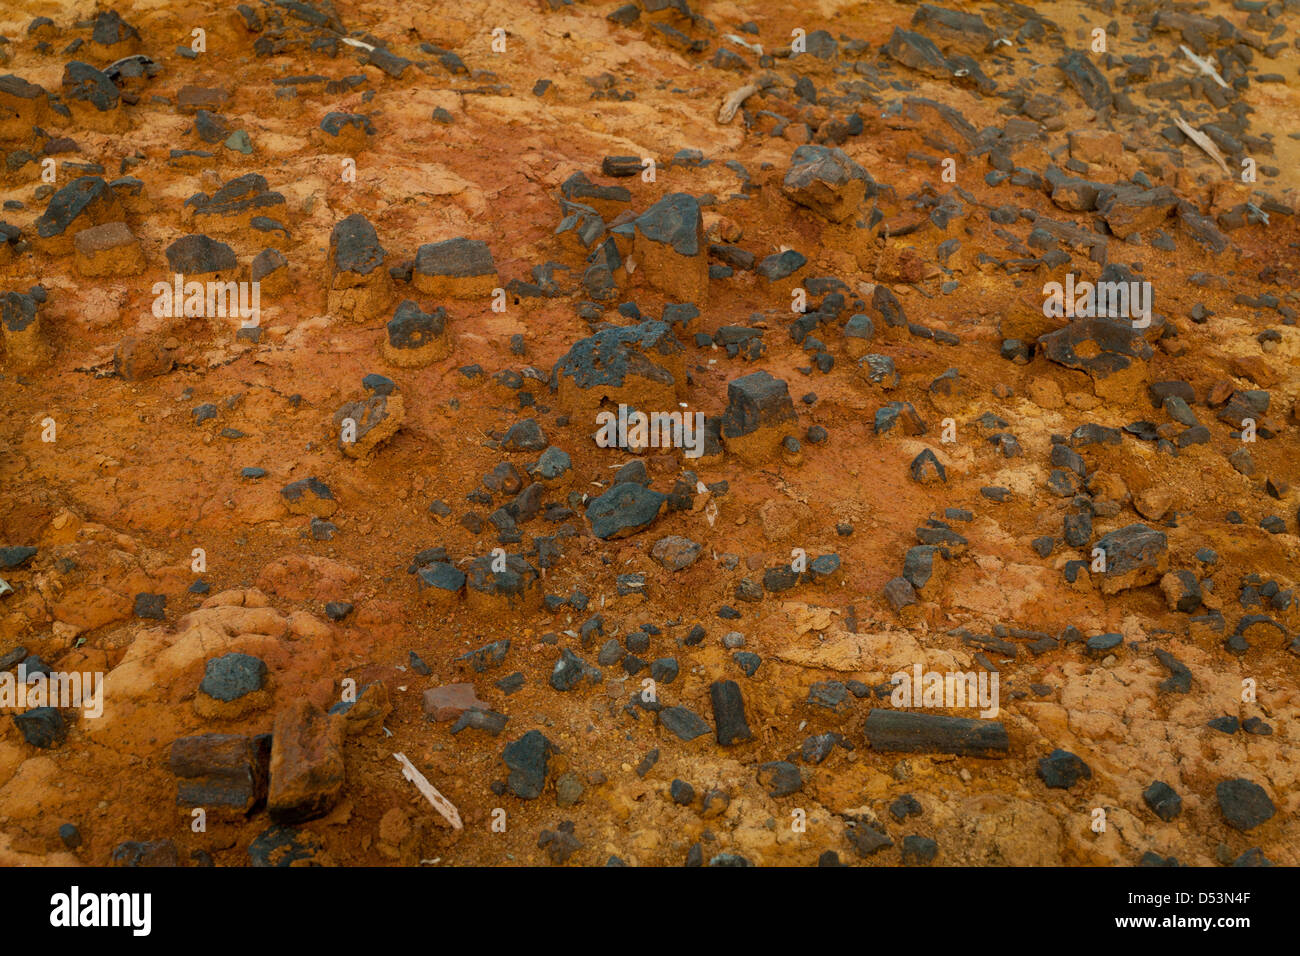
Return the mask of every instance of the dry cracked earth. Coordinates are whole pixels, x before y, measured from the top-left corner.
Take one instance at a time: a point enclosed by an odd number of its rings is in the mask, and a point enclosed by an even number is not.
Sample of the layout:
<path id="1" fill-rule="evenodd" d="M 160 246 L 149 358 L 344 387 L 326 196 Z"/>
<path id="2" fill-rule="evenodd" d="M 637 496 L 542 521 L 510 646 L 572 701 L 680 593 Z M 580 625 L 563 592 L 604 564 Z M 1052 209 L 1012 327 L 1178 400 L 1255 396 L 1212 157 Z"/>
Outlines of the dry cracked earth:
<path id="1" fill-rule="evenodd" d="M 910 3 L 673 0 L 509 2 L 7 0 L 0 14 L 0 580 L 0 862 L 11 865 L 1300 865 L 1300 615 L 1296 595 L 1300 346 L 1297 318 L 1300 5 L 1296 0 Z M 672 415 L 683 427 L 637 430 L 641 415 Z"/>

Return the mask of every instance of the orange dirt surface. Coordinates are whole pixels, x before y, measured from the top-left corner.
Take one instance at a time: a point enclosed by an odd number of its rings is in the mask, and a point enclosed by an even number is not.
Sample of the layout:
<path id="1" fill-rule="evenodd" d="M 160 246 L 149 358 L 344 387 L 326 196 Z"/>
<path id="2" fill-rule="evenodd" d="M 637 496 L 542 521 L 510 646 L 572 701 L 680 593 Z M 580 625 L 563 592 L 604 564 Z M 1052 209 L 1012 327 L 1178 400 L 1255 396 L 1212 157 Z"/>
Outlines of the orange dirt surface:
<path id="1" fill-rule="evenodd" d="M 1298 271 L 1300 5 L 948 2 L 986 26 L 952 30 L 930 5 L 876 2 L 523 2 L 259 2 L 117 0 L 113 5 L 7 0 L 0 33 L 0 77 L 0 332 L 0 549 L 0 594 L 0 652 L 15 679 L 35 655 L 54 672 L 102 674 L 102 714 L 64 705 L 58 742 L 37 745 L 0 694 L 0 864 L 435 865 L 815 865 L 1089 865 L 1154 862 L 1300 864 L 1300 609 L 1293 595 L 1300 542 Z M 196 233 L 226 244 L 235 263 L 188 279 L 262 283 L 255 329 L 228 315 L 158 315 L 156 283 L 173 283 L 175 242 Z M 700 314 L 633 355 L 625 391 L 561 384 L 560 369 L 587 338 L 652 321 L 689 300 Z M 708 453 L 600 447 L 596 414 L 619 403 L 722 420 Z M 867 722 L 873 708 L 998 724 L 1006 747 L 985 757 L 915 739 L 912 750 L 885 747 Z M 1149 281 L 1152 323 L 1043 314 L 1048 282 Z M 892 676 L 924 672 L 998 675 L 999 710 L 891 702 Z M 634 461 L 666 504 L 628 535 L 599 538 L 587 510 Z M 175 741 L 215 733 L 243 738 L 210 793 L 249 787 L 249 807 L 185 795 Z M 476 276 L 422 274 L 419 247 L 462 237 L 487 243 L 493 271 Z M 264 662 L 257 688 L 228 702 L 199 690 L 213 662 L 235 652 Z M 471 683 L 478 719 L 507 718 L 500 731 L 428 719 L 424 691 Z M 729 383 L 761 370 L 789 387 L 744 435 Z M 446 317 L 429 350 L 406 357 L 389 324 L 404 299 Z M 1164 542 L 1135 572 L 1096 567 L 1097 549 L 1140 523 Z M 502 754 L 531 731 L 550 742 L 540 791 L 526 794 Z M 340 439 L 372 373 L 394 384 L 369 441 Z M 724 746 L 712 688 L 736 683 L 752 737 Z M 361 273 L 338 224 L 357 214 L 372 226 L 383 261 Z M 249 173 L 263 176 L 264 206 L 208 209 L 217 190 Z M 666 224 L 693 252 L 658 239 L 652 216 L 678 194 L 697 219 Z M 456 830 L 403 774 L 400 752 L 460 813 Z M 839 557 L 835 573 L 783 579 L 796 552 Z M 654 548 L 670 535 L 697 543 L 699 558 L 677 571 Z M 79 176 L 107 184 L 77 216 L 58 216 Z M 417 564 L 471 575 L 460 591 L 421 587 Z M 1055 750 L 1077 755 L 1089 771 L 1061 787 L 1049 784 Z M 1178 793 L 1182 812 L 1165 820 L 1142 795 L 1158 780 Z M 658 716 L 687 707 L 709 731 L 685 741 Z M 533 418 L 545 443 L 516 451 L 505 433 Z M 605 157 L 651 159 L 653 174 L 611 175 Z M 287 500 L 280 489 L 312 477 L 333 497 Z M 600 224 L 590 247 L 561 221 L 577 210 Z M 1175 116 L 1215 141 L 1224 169 L 1176 127 Z M 574 173 L 628 194 L 565 195 Z M 898 381 L 872 382 L 864 354 L 891 358 Z M 505 658 L 477 670 L 465 654 L 507 640 Z M 533 471 L 548 446 L 572 463 L 554 478 Z M 912 466 L 928 449 L 944 479 L 916 481 Z M 587 665 L 574 687 L 557 689 L 568 654 Z M 333 112 L 364 118 L 335 135 L 321 127 Z M 249 853 L 270 832 L 294 852 Z M 818 182 L 803 190 L 795 169 L 812 155 Z M 844 334 L 857 314 L 871 319 L 869 340 Z M 1223 88 L 1179 49 L 1214 60 Z M 753 87 L 726 123 L 718 112 L 747 83 Z M 785 249 L 805 262 L 768 279 Z M 513 564 L 474 575 L 500 548 Z M 1230 734 L 1206 724 L 1227 715 L 1246 725 Z M 262 274 L 267 248 L 288 263 Z"/>

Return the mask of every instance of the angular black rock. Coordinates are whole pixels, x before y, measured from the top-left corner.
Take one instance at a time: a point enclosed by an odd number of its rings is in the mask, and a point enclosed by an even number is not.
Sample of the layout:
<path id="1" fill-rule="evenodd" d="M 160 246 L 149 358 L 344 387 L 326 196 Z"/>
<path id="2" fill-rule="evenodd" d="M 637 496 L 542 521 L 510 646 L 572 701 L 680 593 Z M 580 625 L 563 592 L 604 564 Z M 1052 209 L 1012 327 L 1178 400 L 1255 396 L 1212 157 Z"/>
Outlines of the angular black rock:
<path id="1" fill-rule="evenodd" d="M 672 706 L 661 709 L 658 714 L 659 723 L 668 729 L 681 739 L 689 741 L 708 733 L 711 729 L 705 720 L 684 706 Z"/>
<path id="2" fill-rule="evenodd" d="M 655 203 L 635 220 L 635 229 L 649 241 L 670 245 L 677 254 L 683 256 L 696 256 L 702 252 L 701 244 L 703 232 L 702 217 L 698 200 L 692 195 L 685 193 L 670 193 Z"/>
<path id="3" fill-rule="evenodd" d="M 319 129 L 332 136 L 338 136 L 346 127 L 352 127 L 360 130 L 367 135 L 371 135 L 375 132 L 369 119 L 363 115 L 334 111 L 326 114 L 319 125 Z"/>
<path id="4" fill-rule="evenodd" d="M 1167 823 L 1178 816 L 1182 808 L 1182 799 L 1169 785 L 1159 781 L 1154 781 L 1143 793 L 1143 800 L 1152 811 Z"/>
<path id="5" fill-rule="evenodd" d="M 134 605 L 134 612 L 137 617 L 156 620 L 165 620 L 166 595 L 142 593 L 136 595 Z"/>
<path id="6" fill-rule="evenodd" d="M 937 857 L 938 851 L 938 844 L 933 839 L 918 835 L 904 836 L 901 849 L 903 865 L 927 865 Z"/>
<path id="7" fill-rule="evenodd" d="M 204 675 L 199 689 L 209 696 L 224 702 L 230 702 L 262 688 L 267 674 L 267 665 L 260 659 L 250 655 L 232 652 L 207 661 Z"/>
<path id="8" fill-rule="evenodd" d="M 495 274 L 496 270 L 491 251 L 486 242 L 459 237 L 441 242 L 421 245 L 417 251 L 414 270 L 417 274 L 436 277 L 464 278 Z"/>
<path id="9" fill-rule="evenodd" d="M 713 683 L 710 688 L 710 697 L 713 710 L 717 742 L 723 746 L 729 746 L 736 743 L 751 740 L 753 736 L 746 719 L 742 694 L 739 687 L 734 681 L 726 680 Z"/>
<path id="10" fill-rule="evenodd" d="M 339 221 L 331 232 L 329 251 L 331 266 L 336 273 L 350 273 L 358 275 L 367 275 L 382 266 L 385 258 L 385 251 L 379 242 L 378 235 L 372 224 L 362 214 L 354 213 Z"/>
<path id="11" fill-rule="evenodd" d="M 728 382 L 728 407 L 723 417 L 723 435 L 734 438 L 749 434 L 761 427 L 776 426 L 797 420 L 787 383 L 773 376 L 764 369 Z"/>
<path id="12" fill-rule="evenodd" d="M 786 761 L 772 761 L 760 765 L 758 772 L 759 783 L 767 790 L 769 796 L 776 798 L 790 795 L 801 790 L 803 785 L 802 775 L 798 767 Z"/>
<path id="13" fill-rule="evenodd" d="M 1091 779 L 1092 773 L 1088 765 L 1077 756 L 1061 749 L 1056 749 L 1049 756 L 1038 760 L 1037 773 L 1048 788 L 1059 789 L 1068 789 L 1081 779 Z"/>
<path id="14" fill-rule="evenodd" d="M 119 89 L 107 75 L 89 64 L 74 60 L 66 64 L 62 82 L 62 95 L 65 100 L 85 102 L 102 112 L 117 108 L 120 98 Z"/>
<path id="15" fill-rule="evenodd" d="M 1241 831 L 1247 831 L 1268 821 L 1276 814 L 1276 808 L 1263 789 L 1257 784 L 1242 777 L 1220 782 L 1216 787 L 1216 796 L 1225 820 L 1229 826 Z"/>
<path id="16" fill-rule="evenodd" d="M 6 570 L 21 567 L 37 554 L 38 548 L 27 546 L 14 546 L 10 547 L 0 547 L 0 570 Z"/>
<path id="17" fill-rule="evenodd" d="M 893 841 L 885 834 L 864 823 L 856 822 L 846 827 L 845 835 L 859 857 L 866 858 L 894 845 Z"/>
<path id="18" fill-rule="evenodd" d="M 856 205 L 852 200 L 876 195 L 877 186 L 865 169 L 840 149 L 817 145 L 801 145 L 792 154 L 790 166 L 783 180 L 783 190 L 797 202 L 815 210 L 833 221 L 842 221 L 857 212 Z M 850 187 L 854 181 L 861 183 L 861 187 Z"/>
<path id="19" fill-rule="evenodd" d="M 1056 65 L 1064 74 L 1067 80 L 1088 106 L 1095 111 L 1099 111 L 1113 103 L 1112 90 L 1106 78 L 1083 51 L 1073 50 L 1057 61 Z"/>
<path id="20" fill-rule="evenodd" d="M 1111 532 L 1098 539 L 1096 546 L 1104 552 L 1106 557 L 1106 575 L 1119 576 L 1138 569 L 1155 566 L 1161 554 L 1167 550 L 1167 537 L 1163 532 L 1153 529 L 1142 523 L 1135 523 Z"/>
<path id="21" fill-rule="evenodd" d="M 169 267 L 173 273 L 190 274 L 202 274 L 230 272 L 238 269 L 238 263 L 234 251 L 226 244 L 202 234 L 191 234 L 175 241 L 167 248 L 165 253 Z"/>
<path id="22" fill-rule="evenodd" d="M 1008 753 L 1009 742 L 1005 727 L 1001 722 L 872 708 L 863 727 L 866 737 L 873 749 L 888 752 L 922 752 L 945 753 L 963 756 L 997 757 Z"/>
<path id="23" fill-rule="evenodd" d="M 46 238 L 62 235 L 72 223 L 96 202 L 112 202 L 112 191 L 101 177 L 84 176 L 73 180 L 53 194 L 45 211 L 36 221 L 36 232 L 39 237 Z"/>
<path id="24" fill-rule="evenodd" d="M 443 334 L 446 320 L 446 311 L 441 305 L 429 313 L 423 312 L 413 300 L 407 299 L 399 304 L 387 326 L 389 345 L 396 349 L 416 349 L 422 347 Z"/>
<path id="25" fill-rule="evenodd" d="M 20 714 L 13 714 L 13 720 L 28 744 L 43 749 L 50 749 L 56 746 L 66 737 L 68 728 L 59 710 L 53 707 L 37 707 Z"/>
<path id="26" fill-rule="evenodd" d="M 663 322 L 649 321 L 640 324 L 606 329 L 578 341 L 554 366 L 551 377 L 551 390 L 556 391 L 562 378 L 569 379 L 579 388 L 599 391 L 603 385 L 621 389 L 630 373 L 645 376 L 669 385 L 674 384 L 671 373 L 661 365 L 653 364 L 651 357 L 657 355 L 669 359 L 685 351 L 668 324 Z"/>
<path id="27" fill-rule="evenodd" d="M 627 536 L 650 525 L 660 513 L 668 496 L 633 482 L 625 482 L 613 486 L 606 492 L 590 502 L 587 509 L 587 518 L 591 523 L 594 536 L 603 540 Z"/>
<path id="28" fill-rule="evenodd" d="M 507 779 L 508 787 L 518 798 L 531 800 L 539 797 L 545 784 L 549 757 L 554 749 L 550 741 L 538 730 L 532 730 L 503 748 L 502 759 L 510 772 Z"/>
<path id="29" fill-rule="evenodd" d="M 589 668 L 585 661 L 570 650 L 566 648 L 561 651 L 561 657 L 555 664 L 549 679 L 551 687 L 560 692 L 569 691 L 576 687 L 589 672 Z"/>

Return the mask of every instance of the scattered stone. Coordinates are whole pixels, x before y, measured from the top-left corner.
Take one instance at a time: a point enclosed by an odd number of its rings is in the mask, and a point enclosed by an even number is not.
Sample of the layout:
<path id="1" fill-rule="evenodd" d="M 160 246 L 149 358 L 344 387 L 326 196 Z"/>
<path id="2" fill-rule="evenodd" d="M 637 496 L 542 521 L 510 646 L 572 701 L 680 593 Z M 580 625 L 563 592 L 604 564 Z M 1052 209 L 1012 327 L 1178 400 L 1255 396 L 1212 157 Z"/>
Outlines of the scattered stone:
<path id="1" fill-rule="evenodd" d="M 758 771 L 758 781 L 767 791 L 769 796 L 776 798 L 786 796 L 800 791 L 803 786 L 802 776 L 797 766 L 785 761 L 776 761 L 761 764 Z"/>
<path id="2" fill-rule="evenodd" d="M 372 394 L 367 400 L 344 403 L 334 414 L 333 421 L 338 430 L 337 447 L 347 458 L 360 459 L 368 457 L 381 445 L 389 440 L 399 429 L 404 421 L 405 413 L 403 398 L 400 394 L 391 393 L 387 395 Z"/>
<path id="3" fill-rule="evenodd" d="M 417 589 L 426 603 L 444 606 L 456 600 L 464 589 L 467 578 L 466 574 L 447 562 L 433 562 L 417 570 Z"/>
<path id="4" fill-rule="evenodd" d="M 681 571 L 693 564 L 698 558 L 702 550 L 701 545 L 687 538 L 674 535 L 659 539 L 655 544 L 652 553 L 653 559 L 668 571 Z"/>
<path id="5" fill-rule="evenodd" d="M 883 590 L 884 595 L 896 612 L 901 610 L 917 603 L 917 597 L 913 585 L 904 577 L 896 577 L 887 582 Z"/>
<path id="6" fill-rule="evenodd" d="M 1037 773 L 1047 787 L 1055 789 L 1070 789 L 1081 779 L 1091 779 L 1092 771 L 1078 756 L 1057 748 L 1049 756 L 1038 760 Z"/>
<path id="7" fill-rule="evenodd" d="M 1143 800 L 1151 810 L 1165 822 L 1169 822 L 1180 814 L 1182 807 L 1182 799 L 1170 786 L 1160 781 L 1154 781 L 1143 793 Z"/>
<path id="8" fill-rule="evenodd" d="M 876 185 L 863 168 L 838 148 L 810 145 L 797 147 L 792 155 L 790 167 L 783 180 L 783 190 L 792 200 L 817 212 L 832 222 L 841 222 L 860 212 L 864 199 L 875 195 Z"/>
<path id="9" fill-rule="evenodd" d="M 370 321 L 379 317 L 387 307 L 391 298 L 392 282 L 389 272 L 383 266 L 386 255 L 373 226 L 362 214 L 354 213 L 337 223 L 331 233 L 328 255 L 330 282 L 327 306 L 330 312 L 355 321 Z"/>
<path id="10" fill-rule="evenodd" d="M 869 713 L 864 728 L 867 739 L 873 749 L 885 752 L 922 752 L 945 753 L 961 756 L 995 757 L 1005 755 L 1009 749 L 1009 742 L 1005 728 L 1001 722 L 873 708 Z"/>
<path id="11" fill-rule="evenodd" d="M 319 837 L 311 833 L 277 825 L 273 825 L 262 832 L 249 846 L 248 854 L 253 867 L 289 867 L 302 866 L 315 867 L 332 865 L 329 855 L 324 851 Z"/>
<path id="12" fill-rule="evenodd" d="M 889 809 L 892 816 L 900 822 L 911 816 L 918 816 L 924 811 L 919 803 L 911 793 L 901 796 L 891 804 Z"/>
<path id="13" fill-rule="evenodd" d="M 165 252 L 169 268 L 174 273 L 192 276 L 223 278 L 228 275 L 233 278 L 238 269 L 238 263 L 231 246 L 202 234 L 190 234 L 172 243 Z"/>
<path id="14" fill-rule="evenodd" d="M 1098 540 L 1096 546 L 1105 554 L 1105 569 L 1100 578 L 1103 594 L 1112 595 L 1131 588 L 1144 586 L 1158 581 L 1168 568 L 1167 539 L 1165 534 L 1138 522 L 1109 533 Z"/>
<path id="15" fill-rule="evenodd" d="M 714 682 L 710 688 L 710 694 L 713 710 L 717 742 L 723 746 L 730 746 L 736 743 L 752 740 L 752 735 L 746 719 L 742 695 L 739 687 L 734 681 L 725 680 Z"/>
<path id="16" fill-rule="evenodd" d="M 1166 573 L 1160 580 L 1160 586 L 1170 610 L 1182 613 L 1190 614 L 1200 607 L 1202 600 L 1202 592 L 1197 578 L 1191 571 L 1179 570 Z"/>
<path id="17" fill-rule="evenodd" d="M 147 841 L 127 841 L 120 844 L 113 850 L 111 857 L 113 866 L 128 867 L 175 867 L 179 865 L 179 856 L 175 845 L 171 840 Z"/>
<path id="18" fill-rule="evenodd" d="M 538 452 L 547 448 L 549 443 L 544 432 L 536 420 L 532 418 L 528 418 L 514 424 L 507 430 L 501 446 L 504 450 L 513 452 L 526 451 Z"/>
<path id="19" fill-rule="evenodd" d="M 853 821 L 845 827 L 845 835 L 859 857 L 865 859 L 893 846 L 893 841 L 885 834 L 865 823 Z"/>
<path id="20" fill-rule="evenodd" d="M 423 692 L 421 704 L 423 712 L 433 721 L 444 722 L 455 720 L 471 709 L 489 710 L 491 705 L 478 699 L 473 685 L 468 683 L 456 683 L 428 689 Z"/>
<path id="21" fill-rule="evenodd" d="M 280 493 L 290 512 L 294 514 L 324 518 L 332 516 L 338 508 L 338 504 L 328 486 L 315 477 L 310 477 L 290 483 L 282 488 Z"/>
<path id="22" fill-rule="evenodd" d="M 947 481 L 946 470 L 933 451 L 927 448 L 917 455 L 910 464 L 909 469 L 912 480 L 920 484 L 924 485 Z"/>
<path id="23" fill-rule="evenodd" d="M 904 837 L 902 845 L 902 861 L 904 865 L 927 865 L 936 859 L 938 852 L 938 844 L 933 839 L 918 835 L 910 835 Z"/>
<path id="24" fill-rule="evenodd" d="M 545 784 L 549 757 L 554 749 L 552 743 L 539 731 L 533 729 L 503 749 L 502 759 L 510 772 L 506 782 L 510 790 L 519 799 L 531 800 L 539 797 Z"/>
<path id="25" fill-rule="evenodd" d="M 1276 814 L 1276 808 L 1261 786 L 1242 777 L 1220 782 L 1216 787 L 1216 796 L 1225 821 L 1235 829 L 1245 832 L 1270 820 Z"/>
<path id="26" fill-rule="evenodd" d="M 556 364 L 550 377 L 552 390 L 557 392 L 558 403 L 576 418 L 591 420 L 607 405 L 615 407 L 621 404 L 649 410 L 673 409 L 684 394 L 686 378 L 683 348 L 667 323 L 648 321 L 635 325 L 606 329 L 578 341 Z"/>
<path id="27" fill-rule="evenodd" d="M 550 684 L 555 690 L 563 692 L 573 690 L 589 672 L 589 666 L 579 657 L 570 650 L 566 648 L 561 651 L 561 657 L 556 663 L 550 676 Z"/>
<path id="28" fill-rule="evenodd" d="M 456 238 L 441 242 L 421 245 L 417 251 L 411 283 L 420 292 L 434 297 L 471 298 L 490 295 L 499 282 L 491 251 L 485 241 Z"/>
<path id="29" fill-rule="evenodd" d="M 35 226 L 38 247 L 48 255 L 60 256 L 72 253 L 75 237 L 80 231 L 93 226 L 125 220 L 122 209 L 113 191 L 102 178 L 93 176 L 77 177 L 53 194 L 45 211 L 36 221 Z"/>
<path id="30" fill-rule="evenodd" d="M 13 546 L 11 547 L 0 547 L 0 570 L 7 570 L 21 567 L 28 563 L 38 552 L 38 548 L 27 546 Z"/>
<path id="31" fill-rule="evenodd" d="M 134 612 L 135 616 L 143 619 L 160 620 L 165 620 L 166 595 L 141 593 L 135 596 Z"/>
<path id="32" fill-rule="evenodd" d="M 722 420 L 722 434 L 727 450 L 747 459 L 762 460 L 774 453 L 789 430 L 788 426 L 797 420 L 787 383 L 765 371 L 759 371 L 728 382 L 728 406 Z"/>
<path id="33" fill-rule="evenodd" d="M 26 742 L 32 746 L 43 749 L 52 749 L 65 739 L 68 731 L 67 725 L 58 709 L 54 707 L 45 706 L 32 708 L 21 714 L 13 714 L 13 720 Z"/>
<path id="34" fill-rule="evenodd" d="M 451 343 L 446 331 L 446 312 L 441 306 L 428 313 L 423 312 L 413 300 L 407 299 L 399 304 L 392 318 L 387 325 L 387 336 L 382 345 L 383 354 L 386 360 L 395 365 L 406 368 L 416 368 L 423 367 L 447 357 L 451 350 Z"/>
<path id="35" fill-rule="evenodd" d="M 174 740 L 170 750 L 167 768 L 179 779 L 176 804 L 181 807 L 227 808 L 241 814 L 250 812 L 267 798 L 272 737 L 268 733 L 252 737 L 229 734 L 206 734 Z"/>
<path id="36" fill-rule="evenodd" d="M 661 709 L 658 714 L 659 723 L 664 726 L 682 740 L 690 741 L 708 733 L 711 728 L 704 720 L 688 708 L 680 706 L 672 706 Z"/>
<path id="37" fill-rule="evenodd" d="M 265 662 L 254 656 L 233 652 L 207 660 L 204 676 L 195 699 L 195 710 L 201 716 L 209 718 L 233 719 L 270 706 L 270 695 L 265 689 L 268 672 Z"/>
<path id="38" fill-rule="evenodd" d="M 603 540 L 622 538 L 636 533 L 646 528 L 658 517 L 667 499 L 666 495 L 651 490 L 637 483 L 627 482 L 615 485 L 603 494 L 592 500 L 587 509 L 587 518 L 591 523 L 593 535 Z"/>
<path id="39" fill-rule="evenodd" d="M 635 238 L 633 255 L 647 283 L 674 302 L 689 302 L 703 306 L 708 296 L 708 264 L 702 216 L 698 200 L 688 193 L 670 193 L 659 200 L 632 222 Z"/>
<path id="40" fill-rule="evenodd" d="M 290 705 L 277 716 L 272 732 L 268 810 L 272 820 L 283 826 L 290 826 L 322 816 L 334 807 L 340 797 L 344 781 L 343 743 L 344 729 L 342 718 L 328 715 L 306 700 L 300 700 Z"/>

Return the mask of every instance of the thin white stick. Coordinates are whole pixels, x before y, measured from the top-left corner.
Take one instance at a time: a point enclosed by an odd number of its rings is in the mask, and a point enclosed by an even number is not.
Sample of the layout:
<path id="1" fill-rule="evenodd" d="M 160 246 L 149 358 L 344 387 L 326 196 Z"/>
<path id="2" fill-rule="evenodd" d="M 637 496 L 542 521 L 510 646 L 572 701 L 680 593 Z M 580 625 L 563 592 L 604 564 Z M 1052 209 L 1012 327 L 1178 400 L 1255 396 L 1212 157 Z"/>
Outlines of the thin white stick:
<path id="1" fill-rule="evenodd" d="M 763 54 L 763 48 L 761 44 L 750 42 L 734 34 L 729 33 L 724 35 L 724 38 L 762 56 Z"/>
<path id="2" fill-rule="evenodd" d="M 729 123 L 744 102 L 761 88 L 760 84 L 752 82 L 746 84 L 727 96 L 721 106 L 718 116 L 718 123 L 724 125 Z"/>
<path id="3" fill-rule="evenodd" d="M 1180 45 L 1181 50 L 1198 68 L 1201 74 L 1210 76 L 1223 88 L 1228 89 L 1232 88 L 1221 77 L 1213 63 L 1207 58 L 1202 58 L 1195 54 L 1185 45 Z"/>
<path id="4" fill-rule="evenodd" d="M 455 806 L 443 796 L 409 760 L 404 753 L 394 753 L 393 755 L 403 766 L 403 774 L 406 779 L 412 782 L 439 814 L 443 817 L 457 830 L 462 830 L 463 826 L 460 816 Z"/>
<path id="5" fill-rule="evenodd" d="M 1174 115 L 1173 120 L 1175 125 L 1219 165 L 1225 174 L 1229 173 L 1228 167 L 1221 153 L 1211 139 L 1204 133 L 1188 124 L 1181 117 Z"/>

